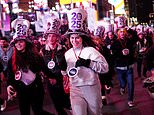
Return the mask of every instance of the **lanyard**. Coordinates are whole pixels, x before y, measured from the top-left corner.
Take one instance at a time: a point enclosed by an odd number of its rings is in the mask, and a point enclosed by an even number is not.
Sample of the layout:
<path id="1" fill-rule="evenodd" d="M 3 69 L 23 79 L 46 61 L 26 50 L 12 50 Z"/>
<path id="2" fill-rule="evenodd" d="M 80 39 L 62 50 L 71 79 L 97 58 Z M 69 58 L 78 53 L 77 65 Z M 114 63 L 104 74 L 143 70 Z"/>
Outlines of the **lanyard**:
<path id="1" fill-rule="evenodd" d="M 56 49 L 54 49 L 53 51 L 52 49 L 51 56 L 52 61 L 53 60 L 55 56 Z"/>
<path id="2" fill-rule="evenodd" d="M 81 47 L 79 55 L 77 56 L 73 47 L 73 50 L 74 54 L 77 60 L 78 60 L 78 58 L 80 55 L 82 51 L 83 47 Z"/>

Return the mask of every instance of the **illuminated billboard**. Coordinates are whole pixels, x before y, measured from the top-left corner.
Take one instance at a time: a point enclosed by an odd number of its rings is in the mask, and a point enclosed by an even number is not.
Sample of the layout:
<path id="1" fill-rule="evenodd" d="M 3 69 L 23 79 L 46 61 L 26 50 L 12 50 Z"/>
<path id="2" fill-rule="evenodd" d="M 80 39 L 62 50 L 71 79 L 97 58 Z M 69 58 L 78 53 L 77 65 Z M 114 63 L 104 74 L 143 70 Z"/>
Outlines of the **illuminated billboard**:
<path id="1" fill-rule="evenodd" d="M 96 0 L 60 0 L 60 4 L 62 5 L 63 4 L 69 4 L 78 2 L 82 2 L 86 1 L 87 2 L 91 2 L 95 4 L 96 4 Z"/>
<path id="2" fill-rule="evenodd" d="M 115 14 L 125 14 L 124 4 L 124 0 L 118 0 L 120 1 L 116 3 L 118 4 L 115 5 Z"/>
<path id="3" fill-rule="evenodd" d="M 48 6 L 48 1 L 46 0 L 34 0 L 34 9 L 47 8 Z"/>
<path id="4" fill-rule="evenodd" d="M 18 3 L 20 1 L 18 0 L 0 0 L 0 3 L 5 3 L 3 2 L 8 3 L 9 1 L 13 3 Z"/>
<path id="5" fill-rule="evenodd" d="M 108 0 L 109 3 L 113 5 L 114 5 L 115 9 L 115 14 L 125 14 L 124 4 L 124 0 Z"/>

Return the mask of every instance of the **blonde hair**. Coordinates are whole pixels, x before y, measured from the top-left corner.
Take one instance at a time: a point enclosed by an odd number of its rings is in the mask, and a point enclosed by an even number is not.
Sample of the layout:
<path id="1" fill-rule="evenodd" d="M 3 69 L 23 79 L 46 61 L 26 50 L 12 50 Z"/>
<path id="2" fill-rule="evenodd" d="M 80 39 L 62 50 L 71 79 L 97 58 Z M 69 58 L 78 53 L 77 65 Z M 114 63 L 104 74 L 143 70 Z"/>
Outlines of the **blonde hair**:
<path id="1" fill-rule="evenodd" d="M 127 32 L 126 28 L 122 28 L 118 30 L 117 35 L 118 39 L 120 36 L 120 32 L 123 31 L 126 37 L 127 33 Z"/>

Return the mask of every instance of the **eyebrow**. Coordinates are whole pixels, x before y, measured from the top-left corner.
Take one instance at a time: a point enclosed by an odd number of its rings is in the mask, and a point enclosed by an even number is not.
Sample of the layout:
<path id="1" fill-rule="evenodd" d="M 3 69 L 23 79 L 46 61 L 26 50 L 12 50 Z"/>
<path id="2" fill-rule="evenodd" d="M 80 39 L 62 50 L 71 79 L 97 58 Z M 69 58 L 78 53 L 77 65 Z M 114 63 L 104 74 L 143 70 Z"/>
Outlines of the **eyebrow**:
<path id="1" fill-rule="evenodd" d="M 76 37 L 72 36 L 74 37 L 69 37 L 72 38 L 79 38 L 79 36 Z"/>

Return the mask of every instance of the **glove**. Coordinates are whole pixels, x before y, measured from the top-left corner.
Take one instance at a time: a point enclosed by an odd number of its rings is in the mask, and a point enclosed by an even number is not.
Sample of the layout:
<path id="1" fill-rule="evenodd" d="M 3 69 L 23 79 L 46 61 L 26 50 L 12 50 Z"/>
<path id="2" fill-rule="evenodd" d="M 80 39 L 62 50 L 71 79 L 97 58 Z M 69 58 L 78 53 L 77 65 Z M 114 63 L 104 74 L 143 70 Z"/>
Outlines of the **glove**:
<path id="1" fill-rule="evenodd" d="M 91 60 L 89 59 L 84 59 L 79 57 L 79 58 L 76 62 L 76 63 L 75 67 L 84 66 L 88 68 L 90 65 Z"/>

